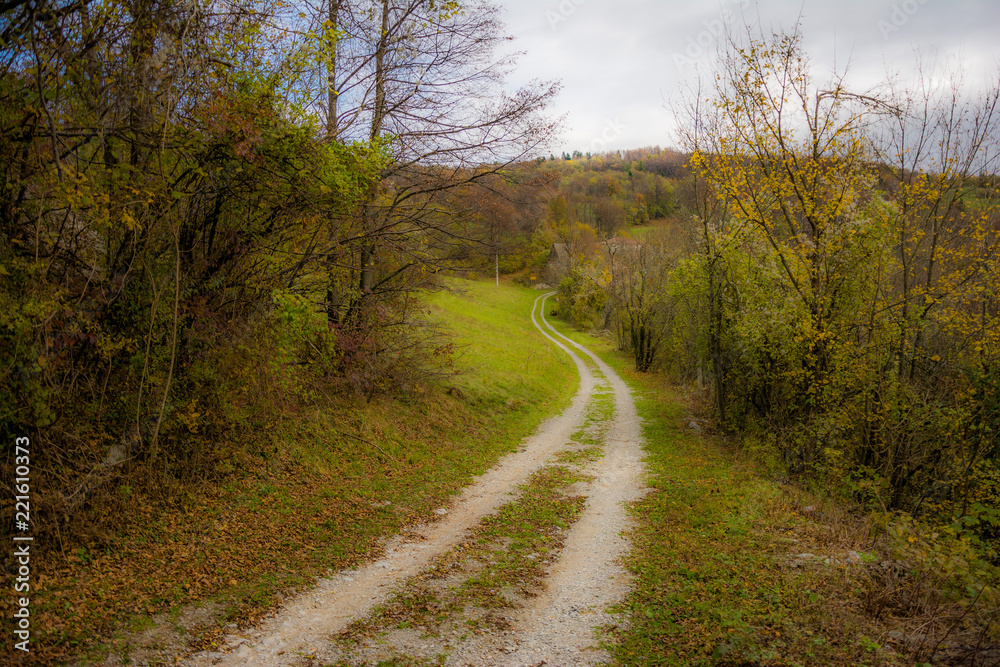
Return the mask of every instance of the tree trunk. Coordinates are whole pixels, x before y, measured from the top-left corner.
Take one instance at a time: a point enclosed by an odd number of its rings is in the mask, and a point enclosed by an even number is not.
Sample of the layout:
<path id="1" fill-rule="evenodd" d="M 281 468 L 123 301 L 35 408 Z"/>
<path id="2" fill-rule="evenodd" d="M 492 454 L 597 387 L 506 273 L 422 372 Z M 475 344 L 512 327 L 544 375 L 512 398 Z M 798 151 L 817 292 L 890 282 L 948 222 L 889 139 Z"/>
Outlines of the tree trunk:
<path id="1" fill-rule="evenodd" d="M 709 352 L 712 370 L 712 378 L 714 393 L 714 399 L 719 423 L 724 424 L 727 416 L 727 400 L 724 375 L 725 371 L 723 358 L 722 339 L 723 306 L 721 302 L 721 291 L 718 283 L 717 266 L 718 258 L 713 256 L 708 259 L 709 321 Z"/>
<path id="2" fill-rule="evenodd" d="M 334 42 L 331 46 L 330 61 L 328 75 L 328 104 L 327 133 L 328 137 L 331 141 L 335 141 L 339 132 L 338 113 L 338 104 L 339 92 L 336 77 L 338 43 Z M 342 0 L 330 0 L 329 11 L 329 20 L 331 27 L 331 31 L 336 31 L 339 27 L 339 17 Z"/>
<path id="3" fill-rule="evenodd" d="M 370 141 L 374 143 L 381 136 L 385 115 L 386 107 L 385 82 L 386 78 L 385 59 L 389 42 L 389 0 L 382 0 L 381 33 L 375 56 L 375 101 L 370 130 Z M 376 243 L 373 236 L 363 241 L 360 266 L 359 299 L 363 299 L 375 284 L 376 255 Z M 369 200 L 363 209 L 364 223 L 366 232 L 370 232 L 374 227 L 375 212 L 373 203 L 374 193 L 369 193 Z"/>
<path id="4" fill-rule="evenodd" d="M 338 42 L 330 44 L 331 49 L 327 81 L 328 93 L 327 136 L 329 142 L 336 142 L 339 131 L 338 114 L 337 109 L 339 94 L 337 83 L 337 58 Z M 334 268 L 330 267 L 325 303 L 325 308 L 328 322 L 332 325 L 340 324 L 340 309 L 343 299 L 338 286 Z M 330 0 L 328 19 L 331 25 L 331 31 L 336 31 L 339 26 L 339 17 L 342 0 Z M 336 228 L 335 222 L 331 213 L 330 226 L 331 231 Z M 333 263 L 328 260 L 328 267 Z"/>

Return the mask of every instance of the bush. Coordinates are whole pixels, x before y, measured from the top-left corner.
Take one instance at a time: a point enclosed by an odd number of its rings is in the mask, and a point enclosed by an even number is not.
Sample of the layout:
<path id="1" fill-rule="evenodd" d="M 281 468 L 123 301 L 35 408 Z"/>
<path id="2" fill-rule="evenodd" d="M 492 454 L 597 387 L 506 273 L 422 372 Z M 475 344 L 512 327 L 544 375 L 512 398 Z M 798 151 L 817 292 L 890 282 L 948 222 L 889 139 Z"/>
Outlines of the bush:
<path id="1" fill-rule="evenodd" d="M 587 276 L 582 269 L 573 268 L 561 280 L 558 287 L 557 315 L 570 322 L 577 328 L 583 330 L 605 329 L 606 311 L 608 300 L 607 292 L 592 278 Z"/>

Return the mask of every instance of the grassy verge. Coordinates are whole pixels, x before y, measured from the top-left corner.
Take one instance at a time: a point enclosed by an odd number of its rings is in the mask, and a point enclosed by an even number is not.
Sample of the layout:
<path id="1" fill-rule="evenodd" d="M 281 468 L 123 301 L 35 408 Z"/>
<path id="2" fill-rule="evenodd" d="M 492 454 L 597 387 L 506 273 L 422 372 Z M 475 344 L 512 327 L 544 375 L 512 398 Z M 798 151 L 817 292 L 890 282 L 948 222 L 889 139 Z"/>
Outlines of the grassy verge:
<path id="1" fill-rule="evenodd" d="M 631 386 L 643 424 L 650 487 L 654 490 L 632 509 L 638 524 L 631 536 L 634 547 L 627 564 L 635 577 L 635 588 L 621 607 L 628 622 L 614 630 L 613 654 L 617 663 L 631 667 L 642 665 L 881 665 L 914 664 L 900 655 L 907 637 L 893 632 L 892 618 L 874 619 L 864 609 L 877 561 L 863 550 L 857 522 L 833 506 L 819 502 L 790 487 L 773 483 L 719 440 L 692 430 L 683 395 L 656 375 L 636 373 L 628 356 L 614 352 L 612 343 L 570 330 L 556 321 L 557 329 L 601 355 Z"/>
<path id="2" fill-rule="evenodd" d="M 557 458 L 557 462 L 538 471 L 519 489 L 519 497 L 483 519 L 466 540 L 455 546 L 402 588 L 399 594 L 364 618 L 356 620 L 339 635 L 335 667 L 351 667 L 369 665 L 444 665 L 448 656 L 473 635 L 495 636 L 511 628 L 508 612 L 519 607 L 542 590 L 548 569 L 559 557 L 568 532 L 583 511 L 586 498 L 578 493 L 578 484 L 592 480 L 582 469 L 601 455 L 603 438 L 614 409 L 610 393 L 597 391 L 589 401 L 586 421 Z"/>
<path id="3" fill-rule="evenodd" d="M 198 487 L 178 486 L 160 498 L 139 497 L 127 488 L 119 488 L 117 505 L 99 511 L 121 513 L 120 532 L 85 544 L 66 545 L 63 553 L 50 553 L 40 565 L 32 612 L 34 640 L 27 664 L 56 664 L 71 658 L 93 663 L 110 654 L 147 661 L 162 661 L 185 645 L 208 649 L 218 644 L 228 624 L 250 624 L 289 594 L 331 571 L 377 556 L 378 540 L 422 519 L 514 447 L 543 420 L 567 404 L 576 384 L 575 373 L 569 361 L 534 329 L 528 316 L 537 291 L 456 280 L 451 286 L 462 290 L 429 295 L 427 308 L 455 334 L 462 351 L 457 367 L 464 370 L 446 383 L 400 398 L 332 399 L 233 446 L 230 459 L 220 463 L 215 482 Z"/>

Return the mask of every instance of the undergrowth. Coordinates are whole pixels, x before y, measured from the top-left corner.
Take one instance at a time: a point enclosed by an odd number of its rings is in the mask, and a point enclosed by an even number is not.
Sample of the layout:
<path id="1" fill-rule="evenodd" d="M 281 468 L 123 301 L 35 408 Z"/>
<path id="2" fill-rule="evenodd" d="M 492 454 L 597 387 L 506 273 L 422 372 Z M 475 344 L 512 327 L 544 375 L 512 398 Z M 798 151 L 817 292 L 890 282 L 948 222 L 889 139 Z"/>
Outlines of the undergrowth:
<path id="1" fill-rule="evenodd" d="M 633 550 L 627 564 L 636 579 L 633 591 L 620 606 L 628 621 L 615 629 L 610 647 L 618 665 L 776 666 L 781 665 L 907 665 L 944 664 L 982 666 L 1000 664 L 1000 614 L 995 591 L 980 576 L 972 547 L 898 518 L 889 521 L 832 498 L 773 480 L 766 468 L 740 450 L 736 442 L 704 434 L 691 427 L 691 400 L 659 375 L 635 373 L 627 357 L 614 351 L 609 343 L 562 327 L 565 334 L 599 353 L 631 386 L 643 425 L 649 486 L 654 490 L 633 508 L 637 524 L 631 535 Z"/>
<path id="2" fill-rule="evenodd" d="M 228 624 L 250 625 L 289 595 L 334 570 L 378 556 L 378 541 L 411 523 L 427 519 L 432 511 L 515 446 L 546 417 L 569 402 L 576 374 L 564 356 L 537 333 L 528 318 L 536 291 L 456 280 L 447 285 L 453 290 L 426 296 L 425 307 L 443 326 L 454 332 L 461 373 L 393 396 L 364 397 L 316 394 L 258 428 L 219 448 L 225 454 L 204 463 L 212 469 L 190 482 L 174 479 L 155 493 L 143 491 L 156 485 L 117 483 L 109 493 L 91 502 L 87 513 L 103 515 L 101 535 L 80 532 L 33 561 L 32 652 L 21 664 L 57 664 L 67 661 L 98 662 L 110 655 L 153 661 L 166 659 L 170 651 L 216 647 Z"/>

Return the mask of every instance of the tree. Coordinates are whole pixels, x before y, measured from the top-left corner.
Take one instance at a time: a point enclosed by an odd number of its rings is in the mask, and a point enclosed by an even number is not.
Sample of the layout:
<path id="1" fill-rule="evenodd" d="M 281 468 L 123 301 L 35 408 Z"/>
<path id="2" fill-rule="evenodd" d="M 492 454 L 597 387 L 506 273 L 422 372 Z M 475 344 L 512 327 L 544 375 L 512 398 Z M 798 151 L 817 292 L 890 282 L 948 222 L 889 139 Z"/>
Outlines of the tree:
<path id="1" fill-rule="evenodd" d="M 683 182 L 682 201 L 695 223 L 695 245 L 702 267 L 707 321 L 704 327 L 714 407 L 720 423 L 726 424 L 728 419 L 727 380 L 726 376 L 733 362 L 724 344 L 727 323 L 731 318 L 727 316 L 724 301 L 727 279 L 727 271 L 724 262 L 729 258 L 731 247 L 740 241 L 740 227 L 734 229 L 730 223 L 729 204 L 724 194 L 717 189 L 705 175 L 704 156 L 720 154 L 721 150 L 717 142 L 721 135 L 718 126 L 722 119 L 716 108 L 704 109 L 704 95 L 699 84 L 690 97 L 688 106 L 677 109 L 682 145 L 692 156 L 690 177 Z"/>
<path id="2" fill-rule="evenodd" d="M 0 198 L 0 302 L 5 304 L 0 322 L 0 430 L 9 435 L 30 433 L 42 447 L 38 464 L 52 493 L 39 512 L 43 532 L 55 517 L 72 516 L 104 483 L 120 474 L 126 463 L 158 480 L 173 474 L 195 474 L 209 444 L 185 431 L 188 426 L 218 435 L 232 426 L 234 384 L 230 377 L 252 364 L 263 384 L 270 368 L 262 363 L 275 334 L 270 312 L 277 291 L 311 290 L 322 248 L 316 243 L 331 234 L 327 212 L 351 208 L 382 165 L 367 147 L 319 143 L 317 130 L 284 95 L 295 50 L 274 22 L 273 6 L 222 1 L 211 6 L 155 0 L 119 4 L 16 2 L 5 9 L 0 27 L 5 45 L 0 62 L 0 163 L 5 176 Z M 210 410 L 190 407 L 201 400 Z"/>
<path id="3" fill-rule="evenodd" d="M 928 489 L 946 479 L 953 490 L 972 487 L 973 470 L 997 450 L 995 438 L 981 438 L 982 414 L 993 414 L 992 399 L 979 392 L 984 377 L 993 377 L 998 347 L 996 329 L 997 202 L 989 188 L 978 190 L 976 174 L 995 172 L 998 87 L 969 98 L 956 85 L 943 96 L 926 84 L 918 96 L 851 91 L 841 76 L 824 85 L 814 84 L 798 33 L 729 40 L 720 57 L 720 70 L 706 108 L 701 90 L 688 110 L 685 140 L 693 152 L 685 195 L 698 223 L 707 310 L 706 335 L 718 413 L 744 425 L 767 423 L 791 469 L 860 476 L 882 491 L 882 507 L 915 510 Z"/>
<path id="4" fill-rule="evenodd" d="M 545 216 L 543 192 L 551 180 L 545 175 L 539 173 L 535 165 L 516 165 L 501 174 L 492 175 L 451 191 L 445 207 L 449 214 L 464 221 L 469 242 L 464 254 L 469 258 L 468 268 L 482 269 L 487 264 L 495 274 L 515 272 L 525 267 L 530 261 L 526 255 L 531 237 Z"/>
<path id="5" fill-rule="evenodd" d="M 595 280 L 607 291 L 613 321 L 619 338 L 620 348 L 631 350 L 637 372 L 648 372 L 660 361 L 659 356 L 670 329 L 678 300 L 667 287 L 679 253 L 677 248 L 668 248 L 665 238 L 651 236 L 642 243 L 610 241 L 603 244 L 604 256 L 599 266 L 605 267 L 603 275 Z"/>
<path id="6" fill-rule="evenodd" d="M 967 95 L 960 74 L 955 72 L 939 77 L 935 71 L 920 71 L 915 85 L 893 89 L 888 104 L 893 112 L 882 116 L 874 141 L 883 170 L 883 184 L 895 208 L 891 221 L 895 243 L 897 268 L 892 280 L 898 292 L 898 300 L 890 307 L 898 334 L 895 351 L 897 372 L 903 380 L 934 370 L 925 360 L 935 355 L 930 337 L 937 311 L 949 311 L 949 298 L 963 292 L 979 301 L 989 287 L 983 281 L 982 267 L 995 257 L 996 242 L 987 208 L 976 207 L 977 194 L 972 186 L 978 174 L 997 172 L 998 147 L 997 135 L 1000 130 L 1000 85 L 994 85 L 977 96 Z M 978 328 L 984 329 L 986 323 L 979 319 Z"/>
<path id="7" fill-rule="evenodd" d="M 401 297 L 420 276 L 446 266 L 456 246 L 471 239 L 464 221 L 442 207 L 446 193 L 504 174 L 510 165 L 541 153 L 558 126 L 541 114 L 559 88 L 553 83 L 535 83 L 512 93 L 506 91 L 503 78 L 514 62 L 511 56 L 497 53 L 507 41 L 497 7 L 485 3 L 431 2 L 424 0 L 381 0 L 370 2 L 344 0 L 326 5 L 327 29 L 335 28 L 339 36 L 327 61 L 329 85 L 327 107 L 328 134 L 340 141 L 365 140 L 384 146 L 390 156 L 377 185 L 368 192 L 361 207 L 343 220 L 339 232 L 331 241 L 332 271 L 329 308 L 335 320 L 359 322 L 368 305 Z"/>

